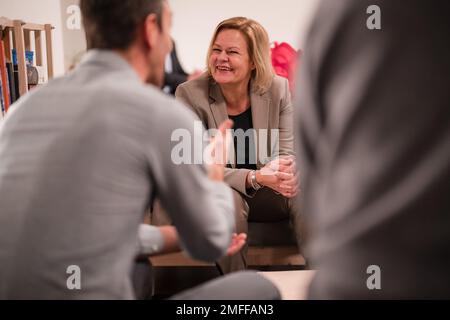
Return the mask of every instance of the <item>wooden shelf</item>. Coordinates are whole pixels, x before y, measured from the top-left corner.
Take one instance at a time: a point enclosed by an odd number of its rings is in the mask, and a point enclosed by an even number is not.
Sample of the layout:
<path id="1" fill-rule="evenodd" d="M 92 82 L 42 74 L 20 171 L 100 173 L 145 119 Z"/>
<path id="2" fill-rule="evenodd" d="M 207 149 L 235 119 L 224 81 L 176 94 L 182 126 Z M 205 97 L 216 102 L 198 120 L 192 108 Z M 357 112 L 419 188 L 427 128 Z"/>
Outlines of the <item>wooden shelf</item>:
<path id="1" fill-rule="evenodd" d="M 54 28 L 51 24 L 42 24 L 30 23 L 19 20 L 12 20 L 5 17 L 0 17 L 0 29 L 5 46 L 5 56 L 8 61 L 12 62 L 12 49 L 16 49 L 17 60 L 19 75 L 19 94 L 21 96 L 28 92 L 28 85 L 25 52 L 31 50 L 31 32 L 34 32 L 35 51 L 34 49 L 35 61 L 35 66 L 46 67 L 48 80 L 52 78 L 54 74 L 53 67 L 53 54 L 52 37 L 51 33 Z M 42 42 L 42 33 L 45 37 L 45 46 L 46 60 L 44 65 Z"/>

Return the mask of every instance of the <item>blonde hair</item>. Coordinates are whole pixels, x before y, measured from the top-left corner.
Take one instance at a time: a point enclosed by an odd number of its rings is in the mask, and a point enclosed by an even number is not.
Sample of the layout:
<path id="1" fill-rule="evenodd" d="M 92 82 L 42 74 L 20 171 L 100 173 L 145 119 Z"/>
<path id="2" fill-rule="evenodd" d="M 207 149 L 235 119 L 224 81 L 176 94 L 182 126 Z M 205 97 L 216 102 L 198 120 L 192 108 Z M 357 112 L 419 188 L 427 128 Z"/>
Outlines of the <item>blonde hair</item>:
<path id="1" fill-rule="evenodd" d="M 209 65 L 209 60 L 211 56 L 213 47 L 218 35 L 222 30 L 231 29 L 240 31 L 246 40 L 249 56 L 256 68 L 252 71 L 252 84 L 257 92 L 262 93 L 270 87 L 274 76 L 270 53 L 270 46 L 268 34 L 264 28 L 256 21 L 243 17 L 233 17 L 219 23 L 215 30 L 208 49 L 207 58 L 207 65 L 209 77 L 213 75 Z"/>

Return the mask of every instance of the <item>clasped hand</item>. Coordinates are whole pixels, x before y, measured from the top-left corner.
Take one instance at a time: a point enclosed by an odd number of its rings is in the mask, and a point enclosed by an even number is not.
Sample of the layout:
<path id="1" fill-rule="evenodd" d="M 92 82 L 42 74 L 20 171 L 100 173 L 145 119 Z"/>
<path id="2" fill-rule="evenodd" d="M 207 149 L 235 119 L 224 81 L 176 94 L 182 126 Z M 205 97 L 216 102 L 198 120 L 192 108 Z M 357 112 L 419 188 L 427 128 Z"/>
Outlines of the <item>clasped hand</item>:
<path id="1" fill-rule="evenodd" d="M 257 181 L 261 184 L 288 198 L 293 198 L 298 194 L 299 188 L 299 175 L 297 171 L 295 159 L 293 156 L 281 156 L 266 164 L 257 174 Z"/>

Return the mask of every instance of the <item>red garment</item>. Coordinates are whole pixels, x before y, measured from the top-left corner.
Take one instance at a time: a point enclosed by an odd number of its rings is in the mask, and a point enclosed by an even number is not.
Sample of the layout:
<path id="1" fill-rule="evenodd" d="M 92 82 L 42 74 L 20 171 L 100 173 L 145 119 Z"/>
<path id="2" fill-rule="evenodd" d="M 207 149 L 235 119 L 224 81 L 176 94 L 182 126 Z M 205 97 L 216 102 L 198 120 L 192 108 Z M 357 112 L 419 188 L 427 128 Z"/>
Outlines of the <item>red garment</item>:
<path id="1" fill-rule="evenodd" d="M 301 50 L 297 51 L 290 45 L 285 42 L 280 43 L 274 42 L 271 49 L 272 64 L 275 72 L 278 75 L 284 77 L 288 79 L 291 93 L 292 93 L 295 87 L 295 83 L 294 83 L 298 60 L 301 56 Z"/>

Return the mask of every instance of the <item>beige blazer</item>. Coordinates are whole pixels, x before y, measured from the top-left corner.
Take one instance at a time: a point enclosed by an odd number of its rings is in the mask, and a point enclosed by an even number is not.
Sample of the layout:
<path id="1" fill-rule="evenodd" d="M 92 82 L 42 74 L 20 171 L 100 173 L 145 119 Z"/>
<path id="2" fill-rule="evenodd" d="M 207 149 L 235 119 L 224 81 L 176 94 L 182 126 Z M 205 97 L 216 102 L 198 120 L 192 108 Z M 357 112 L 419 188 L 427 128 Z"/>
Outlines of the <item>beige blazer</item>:
<path id="1" fill-rule="evenodd" d="M 258 170 L 272 158 L 281 155 L 293 155 L 293 109 L 290 96 L 288 81 L 284 78 L 275 76 L 269 89 L 261 94 L 256 92 L 251 84 L 250 95 L 253 127 L 257 133 L 256 145 L 267 146 L 266 150 L 256 152 Z M 181 84 L 176 91 L 176 98 L 180 100 L 193 110 L 203 123 L 206 129 L 218 128 L 220 124 L 228 118 L 226 102 L 217 83 L 205 73 L 197 79 Z M 236 169 L 234 163 L 231 168 L 225 168 L 225 181 L 234 189 L 248 196 L 255 194 L 246 189 L 246 178 L 250 170 L 244 169 Z M 271 129 L 278 129 L 278 138 L 276 134 Z M 278 144 L 278 148 L 270 147 Z M 260 156 L 267 156 L 264 160 Z"/>

